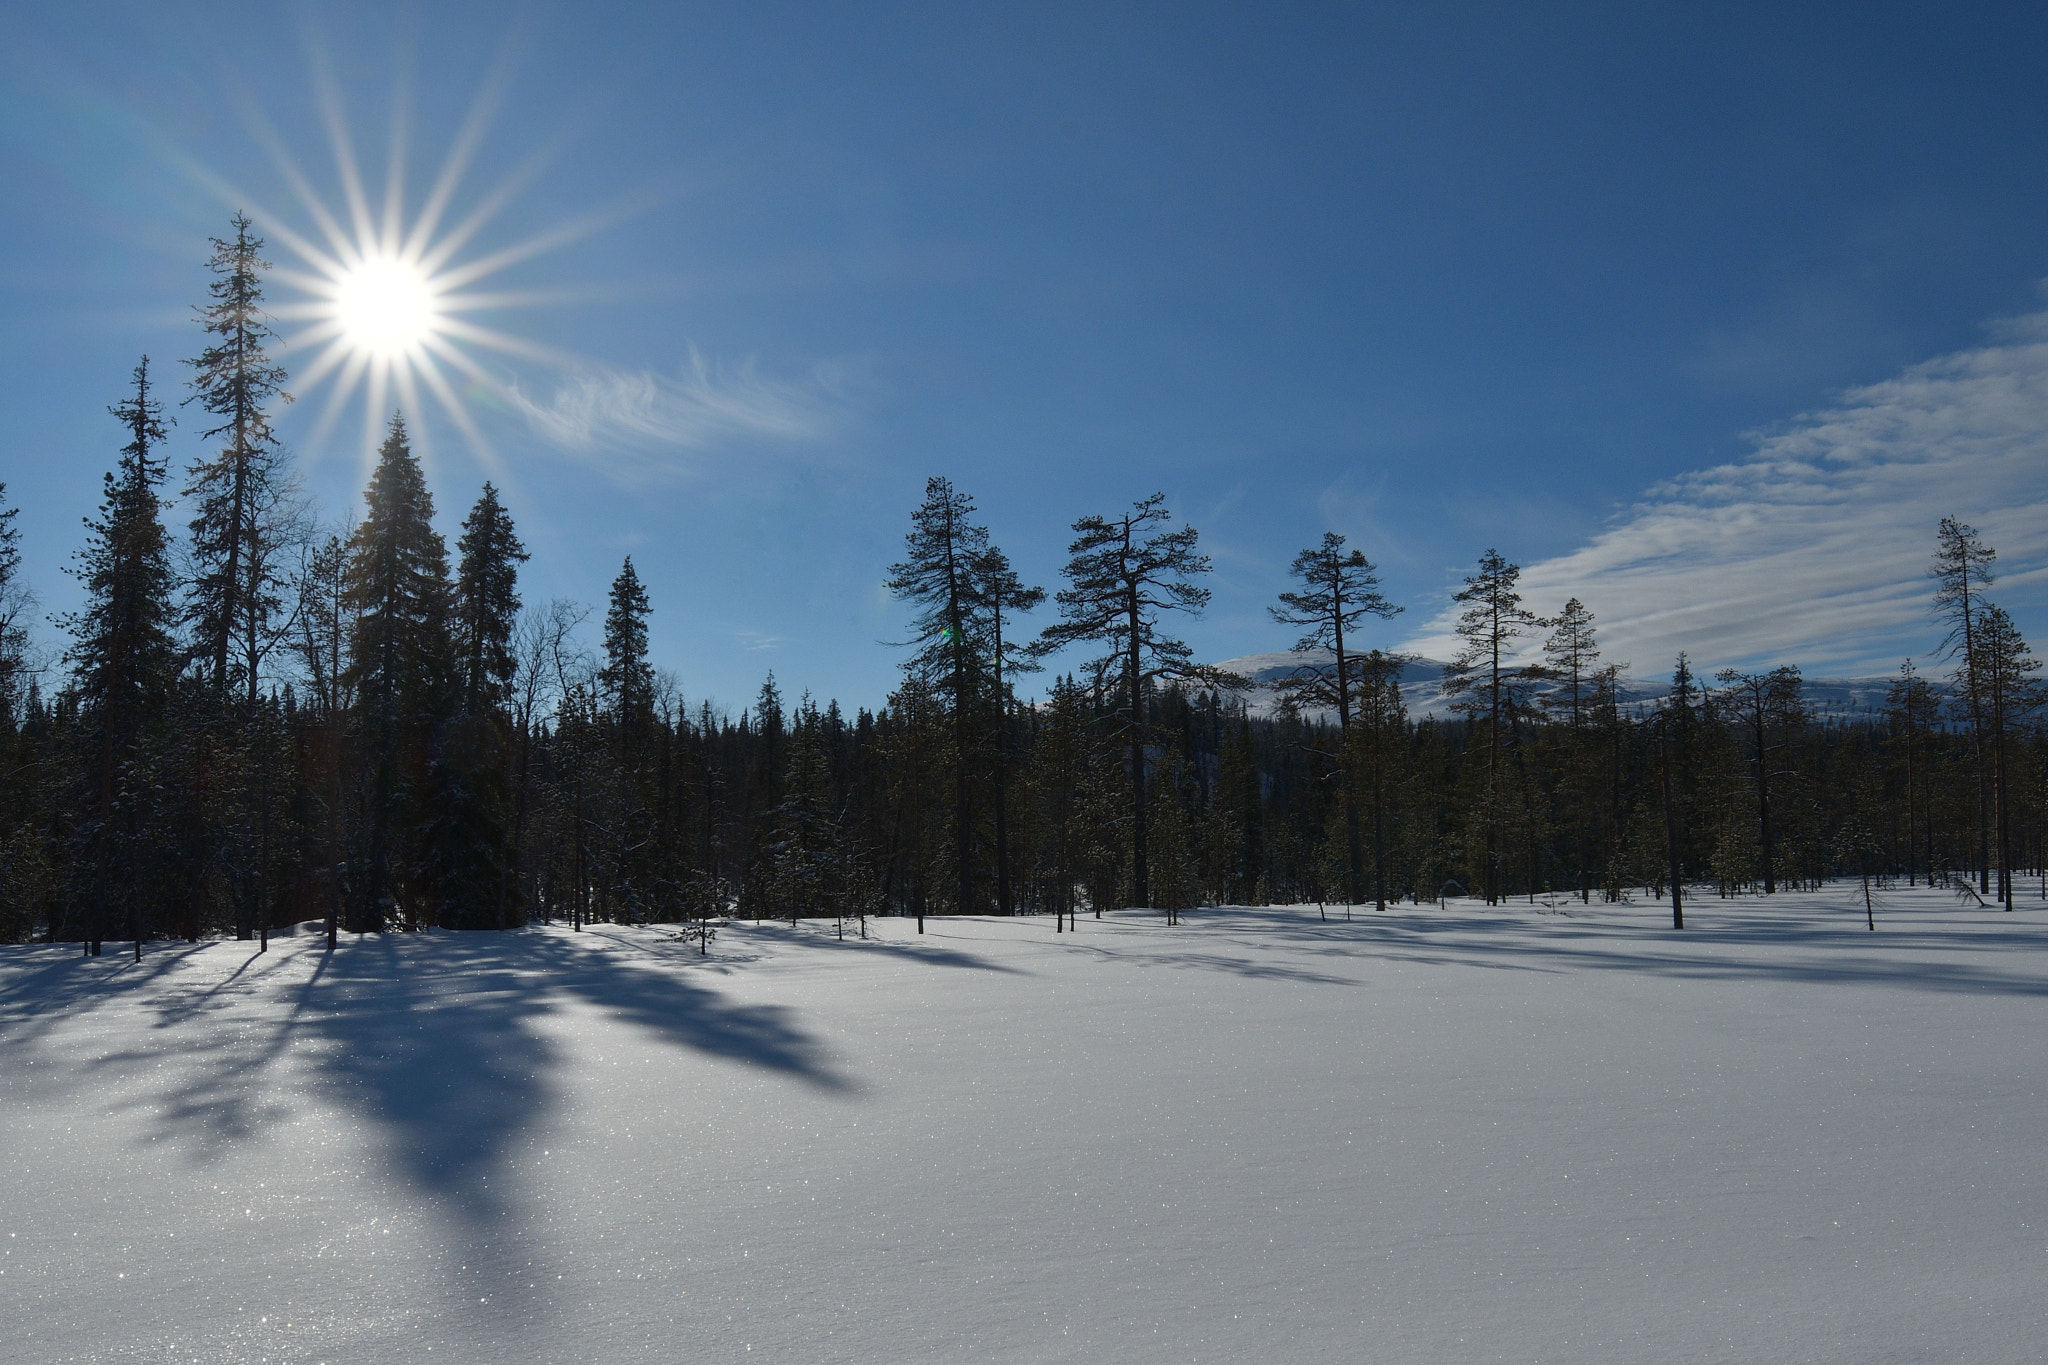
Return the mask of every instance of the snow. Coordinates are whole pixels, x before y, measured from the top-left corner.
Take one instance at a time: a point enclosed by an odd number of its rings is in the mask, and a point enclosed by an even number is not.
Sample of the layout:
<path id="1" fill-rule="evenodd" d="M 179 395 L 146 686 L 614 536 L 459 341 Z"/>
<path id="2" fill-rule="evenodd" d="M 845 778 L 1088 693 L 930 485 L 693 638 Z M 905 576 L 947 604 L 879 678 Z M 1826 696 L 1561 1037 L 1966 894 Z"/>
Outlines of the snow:
<path id="1" fill-rule="evenodd" d="M 1252 681 L 1255 687 L 1242 695 L 1252 716 L 1273 717 L 1280 711 L 1277 687 L 1292 678 L 1303 665 L 1334 666 L 1335 653 L 1327 650 L 1265 652 L 1226 660 L 1215 666 Z M 1811 714 L 1819 720 L 1855 721 L 1886 710 L 1889 689 L 1896 681 L 1896 675 L 1831 679 L 1804 678 L 1801 695 Z M 1399 681 L 1405 709 L 1411 718 L 1454 716 L 1453 701 L 1442 692 L 1442 680 L 1449 664 L 1417 656 L 1405 657 Z M 1624 704 L 1632 708 L 1662 700 L 1672 688 L 1668 675 L 1664 679 L 1624 676 L 1617 681 Z M 1533 683 L 1529 695 L 1539 697 L 1556 687 L 1552 682 Z M 1310 717 L 1334 721 L 1334 710 L 1308 709 Z M 1712 670 L 1695 676 L 1701 687 L 1713 687 Z M 1928 679 L 1938 689 L 1941 679 Z"/>
<path id="2" fill-rule="evenodd" d="M 1929 891 L 1885 890 L 1872 934 L 1857 894 L 1837 890 L 1693 904 L 1681 935 L 1661 905 L 1409 908 L 1322 923 L 1315 907 L 1192 911 L 1177 930 L 1126 911 L 1055 936 L 1050 919 L 879 921 L 872 941 L 835 941 L 828 923 L 728 927 L 707 959 L 656 929 L 351 938 L 330 958 L 318 936 L 152 947 L 142 965 L 44 946 L 0 948 L 0 1360 L 253 1362 L 1094 1361 L 2037 1361 L 2048 1272 L 2048 912 L 2038 900 L 2009 916 Z"/>

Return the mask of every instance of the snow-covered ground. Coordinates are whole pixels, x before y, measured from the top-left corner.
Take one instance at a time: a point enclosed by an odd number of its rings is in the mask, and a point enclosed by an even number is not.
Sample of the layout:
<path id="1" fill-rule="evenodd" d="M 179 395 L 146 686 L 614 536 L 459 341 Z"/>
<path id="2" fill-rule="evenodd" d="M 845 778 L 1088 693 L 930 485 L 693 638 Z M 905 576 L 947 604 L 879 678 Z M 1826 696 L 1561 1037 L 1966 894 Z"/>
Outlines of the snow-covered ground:
<path id="1" fill-rule="evenodd" d="M 7 1361 L 387 1362 L 968 1361 L 2040 1361 L 2048 1347 L 2048 910 L 1965 910 L 1943 892 L 1886 891 L 1873 934 L 1848 892 L 1694 903 L 1681 936 L 1660 906 L 1409 908 L 1325 924 L 1314 907 L 1190 912 L 1179 929 L 1127 912 L 1055 936 L 1050 919 L 886 921 L 870 942 L 833 940 L 830 925 L 730 927 L 707 960 L 657 931 L 614 928 L 349 940 L 330 958 L 316 939 L 153 947 L 142 965 L 41 947 L 0 948 L 0 1354 Z"/>

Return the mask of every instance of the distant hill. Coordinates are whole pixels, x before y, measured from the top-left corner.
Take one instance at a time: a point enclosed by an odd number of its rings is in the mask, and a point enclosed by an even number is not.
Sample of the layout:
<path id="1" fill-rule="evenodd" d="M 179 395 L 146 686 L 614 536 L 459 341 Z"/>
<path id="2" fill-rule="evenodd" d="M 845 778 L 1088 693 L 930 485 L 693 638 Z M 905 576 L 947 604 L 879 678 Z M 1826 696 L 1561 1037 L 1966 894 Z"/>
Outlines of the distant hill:
<path id="1" fill-rule="evenodd" d="M 1850 720 L 1883 711 L 1891 676 L 1805 680 L 1804 697 L 1816 718 L 1822 720 Z M 1269 716 L 1277 712 L 1276 688 L 1303 665 L 1329 664 L 1334 656 L 1325 650 L 1303 653 L 1278 651 L 1244 656 L 1220 662 L 1219 667 L 1250 679 L 1257 685 L 1246 700 L 1253 715 Z M 1450 705 L 1441 692 L 1446 663 L 1418 657 L 1405 662 L 1400 687 L 1411 718 L 1451 715 Z M 1621 680 L 1626 703 L 1645 705 L 1661 700 L 1669 690 L 1669 680 L 1625 677 Z M 1536 684 L 1540 693 L 1551 685 Z"/>

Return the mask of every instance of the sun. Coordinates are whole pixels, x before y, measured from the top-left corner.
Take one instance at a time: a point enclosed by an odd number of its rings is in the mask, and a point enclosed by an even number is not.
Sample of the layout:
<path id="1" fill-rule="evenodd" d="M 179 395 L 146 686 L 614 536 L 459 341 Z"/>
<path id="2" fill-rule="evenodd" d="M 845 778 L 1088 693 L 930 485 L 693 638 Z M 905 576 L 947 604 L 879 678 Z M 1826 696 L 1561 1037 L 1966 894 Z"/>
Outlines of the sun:
<path id="1" fill-rule="evenodd" d="M 283 339 L 283 353 L 300 396 L 324 389 L 327 396 L 306 444 L 321 447 L 355 394 L 362 394 L 362 452 L 368 460 L 392 411 L 402 408 L 424 455 L 431 440 L 423 420 L 428 403 L 437 407 L 489 464 L 497 461 L 472 412 L 472 405 L 502 408 L 517 400 L 504 361 L 573 368 L 577 360 L 557 348 L 483 324 L 476 315 L 574 301 L 577 290 L 479 289 L 505 271 L 597 232 L 618 215 L 594 211 L 532 237 L 477 252 L 478 240 L 515 193 L 542 168 L 538 154 L 494 188 L 479 188 L 470 207 L 460 207 L 461 187 L 501 93 L 501 73 L 485 82 L 432 181 L 415 186 L 406 175 L 404 127 L 395 123 L 381 206 L 372 200 L 336 88 L 316 67 L 314 83 L 332 142 L 339 203 L 331 202 L 255 110 L 244 111 L 292 191 L 292 213 L 269 212 L 217 181 L 222 193 L 247 206 L 264 233 L 294 258 L 271 272 L 291 292 L 271 308 L 277 318 L 297 325 Z"/>
<path id="2" fill-rule="evenodd" d="M 378 256 L 361 260 L 332 283 L 333 321 L 338 324 L 340 339 L 352 349 L 368 357 L 389 361 L 415 355 L 438 333 L 440 299 L 433 283 L 417 265 L 392 257 Z"/>

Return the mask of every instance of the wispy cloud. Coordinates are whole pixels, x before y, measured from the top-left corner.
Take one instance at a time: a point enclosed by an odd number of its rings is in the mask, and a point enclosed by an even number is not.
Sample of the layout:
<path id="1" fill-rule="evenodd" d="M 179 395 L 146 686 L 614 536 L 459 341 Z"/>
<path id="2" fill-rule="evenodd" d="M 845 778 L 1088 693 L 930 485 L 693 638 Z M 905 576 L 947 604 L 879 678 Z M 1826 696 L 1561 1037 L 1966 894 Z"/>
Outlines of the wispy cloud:
<path id="1" fill-rule="evenodd" d="M 1931 643 L 1926 572 L 1938 519 L 1950 514 L 1976 525 L 1999 551 L 2002 585 L 2025 629 L 2048 571 L 2048 312 L 2001 325 L 1996 343 L 1913 366 L 1891 380 L 1847 392 L 1837 407 L 1803 416 L 1777 432 L 1757 437 L 1753 456 L 1658 485 L 1580 550 L 1526 567 L 1521 583 L 1529 606 L 1550 613 L 1575 594 L 1599 614 L 1610 657 L 1632 658 L 1639 672 L 1655 672 L 1683 648 L 1701 663 L 1788 662 L 1833 671 L 1888 667 L 1904 654 L 1923 654 Z M 1439 615 L 1409 647 L 1441 659 L 1454 649 L 1449 611 Z"/>
<path id="2" fill-rule="evenodd" d="M 687 473 L 691 466 L 686 456 L 725 442 L 744 440 L 797 445 L 815 444 L 842 425 L 847 406 L 845 366 L 818 366 L 802 382 L 764 377 L 752 363 L 734 367 L 716 366 L 694 351 L 679 374 L 667 375 L 645 370 L 585 367 L 564 378 L 547 398 L 537 398 L 515 384 L 507 392 L 511 407 L 538 435 L 565 450 L 584 455 L 632 455 L 631 468 L 644 472 Z"/>

